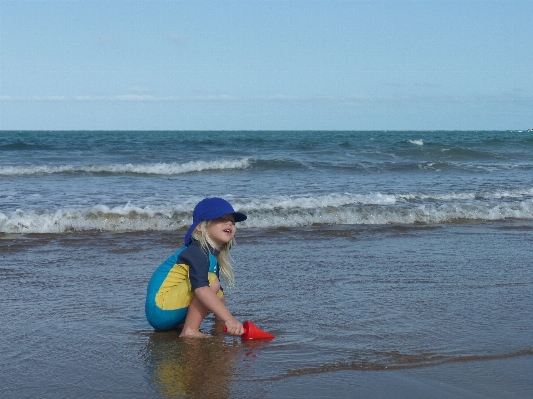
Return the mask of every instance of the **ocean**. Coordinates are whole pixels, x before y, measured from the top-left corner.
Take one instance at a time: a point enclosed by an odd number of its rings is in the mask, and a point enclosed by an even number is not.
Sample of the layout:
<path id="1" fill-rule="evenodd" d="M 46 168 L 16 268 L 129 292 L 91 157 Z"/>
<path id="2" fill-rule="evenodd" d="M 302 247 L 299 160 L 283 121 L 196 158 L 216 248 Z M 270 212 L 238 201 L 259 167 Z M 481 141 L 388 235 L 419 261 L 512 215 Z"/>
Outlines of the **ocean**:
<path id="1" fill-rule="evenodd" d="M 0 205 L 1 359 L 0 396 L 4 398 L 63 397 L 174 397 L 193 398 L 348 397 L 531 398 L 533 365 L 533 137 L 532 131 L 195 131 L 186 132 L 138 131 L 1 131 L 0 136 Z M 227 293 L 228 307 L 240 321 L 249 320 L 277 337 L 271 342 L 244 342 L 225 335 L 210 315 L 201 326 L 213 338 L 191 342 L 178 338 L 178 332 L 154 332 L 144 317 L 145 286 L 156 267 L 181 246 L 196 202 L 210 196 L 224 197 L 250 218 L 239 224 L 233 256 L 237 287 Z"/>

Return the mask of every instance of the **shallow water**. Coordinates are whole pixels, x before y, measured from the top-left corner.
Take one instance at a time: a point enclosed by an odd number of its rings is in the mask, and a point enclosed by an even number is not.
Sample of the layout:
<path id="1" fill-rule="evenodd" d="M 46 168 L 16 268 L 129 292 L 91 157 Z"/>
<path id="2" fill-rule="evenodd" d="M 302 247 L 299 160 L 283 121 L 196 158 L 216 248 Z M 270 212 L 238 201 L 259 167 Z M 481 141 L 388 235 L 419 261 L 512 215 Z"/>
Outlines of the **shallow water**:
<path id="1" fill-rule="evenodd" d="M 404 397 L 460 397 L 527 398 L 533 390 L 531 379 L 519 377 L 533 369 L 533 261 L 533 132 L 504 131 L 500 132 L 0 132 L 0 333 L 0 397 L 197 397 L 248 398 L 291 397 L 322 398 L 329 387 L 332 397 L 351 396 L 352 389 L 370 398 L 405 392 Z M 213 339 L 191 342 L 178 339 L 178 332 L 154 333 L 143 316 L 147 281 L 157 266 L 180 247 L 195 204 L 205 196 L 222 196 L 250 217 L 240 225 L 234 250 L 236 287 L 227 297 L 230 309 L 241 320 L 250 320 L 277 337 L 272 342 L 241 342 L 225 335 L 210 317 L 201 326 Z"/>
<path id="2" fill-rule="evenodd" d="M 166 232 L 138 233 L 76 233 L 68 235 L 3 235 L 0 244 L 2 295 L 2 374 L 0 388 L 1 397 L 213 397 L 265 397 L 282 388 L 286 378 L 339 371 L 360 373 L 370 370 L 388 372 L 392 369 L 431 368 L 473 361 L 480 364 L 513 358 L 530 358 L 533 353 L 533 322 L 529 316 L 533 305 L 533 225 L 525 221 L 458 225 L 326 226 L 275 230 L 249 229 L 240 231 L 234 252 L 237 288 L 228 294 L 228 306 L 240 320 L 251 320 L 277 337 L 272 342 L 240 342 L 224 335 L 211 317 L 201 327 L 215 338 L 191 342 L 179 339 L 177 332 L 154 333 L 144 318 L 143 306 L 147 281 L 154 268 L 179 246 L 182 234 Z M 519 380 L 514 392 L 524 392 L 533 387 Z M 305 397 L 322 397 L 317 389 Z"/>

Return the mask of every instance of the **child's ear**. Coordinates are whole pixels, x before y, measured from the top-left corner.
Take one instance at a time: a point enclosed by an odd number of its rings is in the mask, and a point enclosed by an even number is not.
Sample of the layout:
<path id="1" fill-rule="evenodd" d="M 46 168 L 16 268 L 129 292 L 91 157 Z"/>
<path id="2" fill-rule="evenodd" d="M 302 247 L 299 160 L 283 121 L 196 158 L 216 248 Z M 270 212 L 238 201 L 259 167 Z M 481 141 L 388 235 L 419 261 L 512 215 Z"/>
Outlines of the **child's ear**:
<path id="1" fill-rule="evenodd" d="M 195 231 L 199 233 L 203 232 L 202 231 L 202 229 L 201 224 L 199 224 L 195 227 Z"/>

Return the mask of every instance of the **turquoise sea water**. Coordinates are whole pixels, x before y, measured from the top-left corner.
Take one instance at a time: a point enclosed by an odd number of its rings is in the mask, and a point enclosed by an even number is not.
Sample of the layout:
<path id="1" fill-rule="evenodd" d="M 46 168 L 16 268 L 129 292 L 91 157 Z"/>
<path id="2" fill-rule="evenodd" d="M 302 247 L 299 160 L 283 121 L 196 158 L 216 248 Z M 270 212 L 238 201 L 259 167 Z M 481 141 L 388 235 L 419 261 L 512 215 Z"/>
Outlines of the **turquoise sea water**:
<path id="1" fill-rule="evenodd" d="M 529 317 L 533 304 L 533 132 L 0 132 L 0 267 L 2 327 L 0 397 L 268 397 L 282 381 L 299 376 L 438 367 L 469 362 L 484 367 L 504 359 L 531 359 L 533 352 L 533 323 Z M 194 205 L 205 196 L 222 196 L 250 218 L 239 226 L 235 250 L 236 289 L 228 293 L 229 307 L 240 320 L 251 320 L 277 337 L 270 343 L 242 343 L 224 335 L 210 317 L 201 327 L 216 337 L 190 345 L 177 338 L 177 333 L 154 333 L 144 318 L 144 294 L 151 271 L 180 246 Z M 527 397 L 533 386 L 519 379 L 508 386 L 494 386 L 482 397 Z"/>
<path id="2" fill-rule="evenodd" d="M 156 231 L 184 228 L 190 223 L 190 209 L 203 197 L 213 195 L 227 197 L 239 208 L 253 215 L 245 227 L 275 228 L 319 224 L 379 224 L 446 223 L 459 220 L 479 221 L 484 220 L 531 219 L 533 190 L 533 132 L 503 132 L 3 132 L 0 136 L 0 231 L 7 233 L 62 233 L 66 231 Z"/>

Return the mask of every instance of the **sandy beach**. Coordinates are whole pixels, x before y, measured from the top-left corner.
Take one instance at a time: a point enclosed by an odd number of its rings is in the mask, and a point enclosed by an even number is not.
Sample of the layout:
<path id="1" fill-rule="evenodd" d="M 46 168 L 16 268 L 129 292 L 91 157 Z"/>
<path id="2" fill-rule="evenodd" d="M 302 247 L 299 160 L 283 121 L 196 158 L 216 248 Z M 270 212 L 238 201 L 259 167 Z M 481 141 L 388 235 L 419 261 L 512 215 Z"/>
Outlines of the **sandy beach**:
<path id="1" fill-rule="evenodd" d="M 388 370 L 344 371 L 306 375 L 284 379 L 273 383 L 268 394 L 263 398 L 354 398 L 377 399 L 391 398 L 404 399 L 454 399 L 458 398 L 469 399 L 524 399 L 531 398 L 533 390 L 533 383 L 531 379 L 533 372 L 533 355 L 528 355 L 485 361 L 467 361 L 428 367 Z"/>
<path id="2" fill-rule="evenodd" d="M 159 333 L 152 330 L 144 317 L 143 308 L 147 277 L 154 264 L 175 247 L 175 233 L 125 234 L 81 234 L 59 237 L 52 235 L 2 236 L 0 250 L 4 287 L 2 305 L 2 325 L 0 395 L 4 398 L 128 397 L 151 398 L 326 398 L 529 398 L 533 389 L 532 376 L 531 321 L 526 315 L 531 304 L 528 249 L 533 229 L 520 226 L 495 227 L 490 225 L 402 231 L 401 238 L 393 231 L 365 228 L 358 232 L 335 229 L 319 234 L 317 229 L 304 230 L 298 239 L 286 240 L 296 232 L 242 231 L 234 258 L 261 265 L 265 278 L 257 282 L 252 268 L 237 268 L 240 287 L 228 294 L 228 305 L 240 320 L 250 319 L 277 338 L 270 342 L 244 342 L 226 336 L 211 316 L 202 325 L 202 331 L 214 336 L 207 340 L 182 341 L 176 332 Z M 274 261 L 275 248 L 285 254 L 285 261 L 290 265 L 312 246 L 311 235 L 324 244 L 318 257 L 334 259 L 335 251 L 348 236 L 356 235 L 359 264 L 348 283 L 359 288 L 351 301 L 338 290 L 338 282 L 346 280 L 343 270 L 308 276 L 306 267 L 289 272 L 302 283 L 296 286 L 277 273 Z M 480 251 L 474 257 L 484 261 L 472 270 L 475 282 L 465 268 L 422 269 L 398 247 L 414 248 L 415 243 L 427 249 L 417 256 L 424 259 L 438 248 L 448 254 L 445 244 L 454 248 L 457 260 L 473 247 L 488 249 L 493 241 L 502 245 L 492 255 L 492 266 Z M 499 266 L 504 258 L 509 260 L 504 277 Z M 339 308 L 333 298 L 344 302 L 345 306 Z M 410 265 L 404 269 L 401 257 Z M 392 263 L 395 271 L 385 272 Z M 372 258 L 371 268 L 363 266 Z M 324 292 L 316 291 L 315 282 Z"/>

